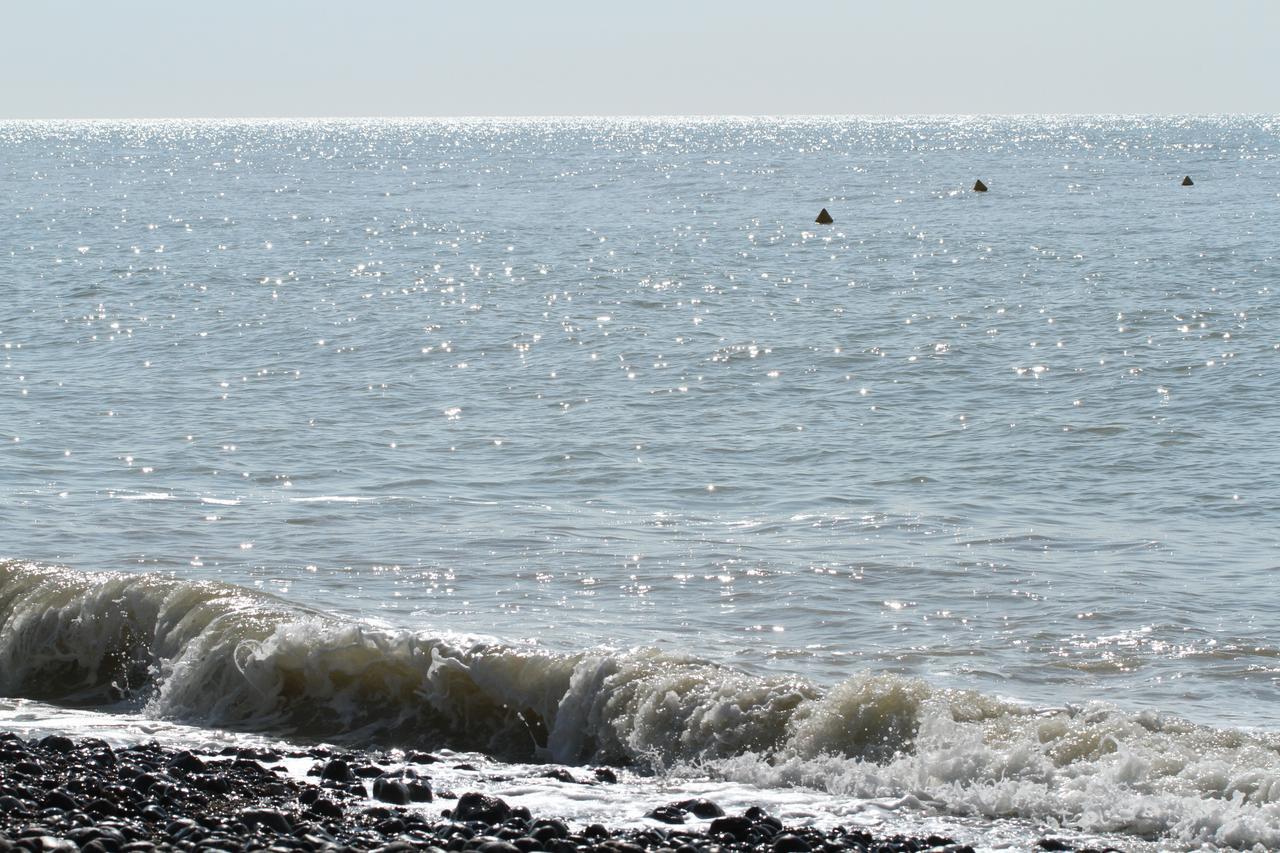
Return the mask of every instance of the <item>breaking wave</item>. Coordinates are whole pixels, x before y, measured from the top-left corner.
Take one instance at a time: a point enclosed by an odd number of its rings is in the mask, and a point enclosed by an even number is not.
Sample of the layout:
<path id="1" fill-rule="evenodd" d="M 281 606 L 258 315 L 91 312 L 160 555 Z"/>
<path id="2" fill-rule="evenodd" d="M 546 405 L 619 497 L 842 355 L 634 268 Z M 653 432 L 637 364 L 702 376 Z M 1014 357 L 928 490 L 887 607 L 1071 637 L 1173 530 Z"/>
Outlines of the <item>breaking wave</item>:
<path id="1" fill-rule="evenodd" d="M 864 672 L 828 689 L 797 678 L 755 676 L 698 660 L 645 649 L 560 655 L 525 648 L 378 629 L 318 613 L 245 588 L 149 575 L 74 572 L 65 568 L 0 562 L 0 694 L 68 704 L 130 707 L 164 719 L 352 743 L 477 750 L 501 759 L 615 763 L 667 774 L 701 773 L 769 787 L 802 785 L 850 797 L 912 796 L 926 807 L 958 815 L 1029 818 L 1093 832 L 1120 832 L 1187 845 L 1280 846 L 1280 735 L 1209 727 L 1153 712 L 1133 713 L 1102 703 L 1042 710 L 972 691 L 940 689 L 918 679 Z"/>

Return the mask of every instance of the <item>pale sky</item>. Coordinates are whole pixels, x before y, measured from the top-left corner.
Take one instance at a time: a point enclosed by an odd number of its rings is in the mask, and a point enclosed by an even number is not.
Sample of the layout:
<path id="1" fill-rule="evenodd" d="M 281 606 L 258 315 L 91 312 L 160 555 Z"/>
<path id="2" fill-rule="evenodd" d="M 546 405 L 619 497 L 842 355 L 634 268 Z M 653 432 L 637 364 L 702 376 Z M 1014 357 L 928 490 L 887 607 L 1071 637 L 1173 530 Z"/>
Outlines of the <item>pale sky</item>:
<path id="1" fill-rule="evenodd" d="M 355 116 L 1204 112 L 1280 112 L 1280 3 L 1275 0 L 909 0 L 629 0 L 460 0 L 448 3 L 417 0 L 0 0 L 0 118 Z"/>

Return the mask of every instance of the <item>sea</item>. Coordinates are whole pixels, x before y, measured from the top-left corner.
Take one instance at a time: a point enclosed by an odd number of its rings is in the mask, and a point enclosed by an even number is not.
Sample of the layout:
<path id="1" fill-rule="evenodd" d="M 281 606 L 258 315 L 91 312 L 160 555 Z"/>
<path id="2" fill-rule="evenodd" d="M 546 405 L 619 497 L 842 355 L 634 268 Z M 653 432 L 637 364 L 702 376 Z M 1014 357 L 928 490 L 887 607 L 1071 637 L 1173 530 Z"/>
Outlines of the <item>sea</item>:
<path id="1" fill-rule="evenodd" d="M 1031 850 L 1045 837 L 1124 850 L 1277 849 L 1280 832 L 1280 117 L 1230 115 L 40 121 L 0 121 L 0 730 L 214 749 L 230 744 L 336 745 L 395 757 L 426 749 L 451 758 L 428 767 L 438 788 L 485 791 L 573 822 L 644 826 L 654 805 L 704 795 L 729 810 L 758 805 L 792 823 L 949 835 L 983 850 Z M 619 783 L 595 783 L 592 769 L 608 766 Z"/>

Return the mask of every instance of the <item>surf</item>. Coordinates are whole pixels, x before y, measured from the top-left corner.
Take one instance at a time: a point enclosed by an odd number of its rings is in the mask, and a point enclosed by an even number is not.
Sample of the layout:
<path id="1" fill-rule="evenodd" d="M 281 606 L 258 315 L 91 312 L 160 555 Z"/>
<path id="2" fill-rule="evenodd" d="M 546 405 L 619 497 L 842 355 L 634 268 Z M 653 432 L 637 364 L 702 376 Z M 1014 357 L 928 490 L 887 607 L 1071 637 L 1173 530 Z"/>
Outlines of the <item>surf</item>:
<path id="1" fill-rule="evenodd" d="M 389 629 L 335 617 L 247 588 L 152 575 L 77 571 L 59 566 L 9 561 L 0 565 L 0 693 L 58 704 L 133 711 L 158 719 L 346 744 L 478 751 L 499 760 L 616 765 L 667 778 L 705 776 L 771 788 L 810 788 L 847 798 L 913 797 L 923 809 L 961 816 L 1034 819 L 1079 829 L 1237 846 L 1280 844 L 1280 734 L 1210 727 L 1152 711 L 1135 712 L 1104 702 L 1042 708 L 975 691 L 948 689 L 889 673 L 856 672 L 832 686 L 795 676 L 758 676 L 700 659 L 649 649 L 584 649 L 572 655 L 449 634 Z"/>

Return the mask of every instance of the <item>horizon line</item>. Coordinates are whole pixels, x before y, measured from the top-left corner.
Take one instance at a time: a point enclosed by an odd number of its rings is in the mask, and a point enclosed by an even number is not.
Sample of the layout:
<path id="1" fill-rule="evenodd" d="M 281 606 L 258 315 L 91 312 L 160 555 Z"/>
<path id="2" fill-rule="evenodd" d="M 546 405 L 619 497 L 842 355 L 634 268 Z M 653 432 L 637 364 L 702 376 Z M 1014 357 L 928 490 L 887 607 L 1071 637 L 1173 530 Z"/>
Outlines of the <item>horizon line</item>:
<path id="1" fill-rule="evenodd" d="M 941 119 L 1106 117 L 1113 118 L 1161 117 L 1166 118 L 1243 117 L 1280 117 L 1280 113 L 1259 111 L 1197 112 L 1098 112 L 1050 111 L 1046 112 L 911 112 L 889 113 L 578 113 L 476 114 L 439 115 L 431 114 L 376 115 L 225 115 L 49 116 L 28 116 L 0 117 L 0 122 L 89 122 L 196 121 L 203 122 L 226 121 L 399 121 L 522 120 L 646 119 L 655 120 L 734 119 Z"/>

